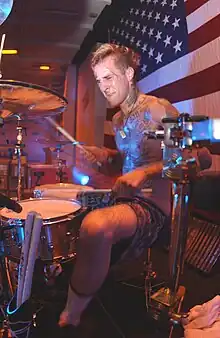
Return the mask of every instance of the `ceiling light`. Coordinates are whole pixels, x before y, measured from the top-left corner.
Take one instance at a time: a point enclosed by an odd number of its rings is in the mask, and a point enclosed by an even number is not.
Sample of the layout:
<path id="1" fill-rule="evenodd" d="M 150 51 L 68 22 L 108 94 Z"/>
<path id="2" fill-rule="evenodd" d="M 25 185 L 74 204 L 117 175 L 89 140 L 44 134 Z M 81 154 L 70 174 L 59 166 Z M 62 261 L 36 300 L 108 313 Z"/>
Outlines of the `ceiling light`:
<path id="1" fill-rule="evenodd" d="M 40 70 L 46 70 L 44 71 L 50 70 L 50 66 L 46 65 L 42 65 L 38 68 L 40 68 Z"/>
<path id="2" fill-rule="evenodd" d="M 3 55 L 14 55 L 18 54 L 18 50 L 14 49 L 3 49 L 2 52 Z"/>

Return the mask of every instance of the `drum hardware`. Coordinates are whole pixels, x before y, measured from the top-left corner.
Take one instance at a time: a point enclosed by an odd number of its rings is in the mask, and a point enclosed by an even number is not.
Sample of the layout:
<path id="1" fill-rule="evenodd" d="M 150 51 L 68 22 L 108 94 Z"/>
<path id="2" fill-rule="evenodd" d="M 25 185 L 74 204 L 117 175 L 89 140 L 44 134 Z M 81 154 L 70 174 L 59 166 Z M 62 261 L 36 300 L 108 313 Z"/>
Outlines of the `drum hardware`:
<path id="1" fill-rule="evenodd" d="M 17 187 L 17 200 L 20 201 L 21 199 L 22 181 L 22 174 L 21 157 L 22 149 L 23 149 L 25 145 L 21 142 L 23 142 L 23 129 L 21 125 L 21 117 L 18 115 L 16 115 L 17 119 L 17 128 L 16 126 L 17 134 L 17 141 L 15 150 L 15 154 L 17 157 L 17 180 L 18 178 Z"/>
<path id="2" fill-rule="evenodd" d="M 61 264 L 56 262 L 52 263 L 54 264 L 46 264 L 44 267 L 44 278 L 47 285 L 51 286 L 55 284 L 55 281 L 57 277 L 61 274 L 63 270 Z"/>
<path id="3" fill-rule="evenodd" d="M 36 186 L 40 186 L 40 180 L 42 179 L 40 178 L 44 176 L 44 172 L 40 171 L 38 172 L 34 172 L 34 176 L 38 177 L 37 178 L 35 185 L 36 183 Z"/>
<path id="4" fill-rule="evenodd" d="M 148 263 L 149 270 L 146 274 L 145 289 L 147 308 L 153 318 L 167 324 L 171 324 L 171 333 L 173 325 L 181 323 L 181 320 L 188 314 L 181 314 L 181 305 L 183 301 L 185 292 L 185 287 L 180 285 L 180 277 L 183 273 L 184 261 L 184 256 L 186 245 L 186 241 L 188 225 L 188 219 L 191 183 L 195 178 L 199 170 L 195 158 L 183 159 L 182 155 L 185 148 L 191 149 L 193 146 L 192 134 L 193 136 L 193 122 L 201 122 L 207 120 L 207 116 L 190 116 L 187 114 L 182 114 L 176 119 L 166 118 L 161 121 L 165 124 L 164 139 L 165 148 L 164 151 L 165 156 L 176 152 L 175 156 L 169 158 L 165 158 L 165 163 L 168 159 L 168 164 L 164 168 L 164 175 L 171 180 L 173 188 L 173 202 L 171 228 L 171 238 L 169 254 L 169 277 L 165 287 L 163 287 L 156 292 L 152 294 L 152 281 L 154 277 L 152 273 L 152 266 Z M 148 136 L 152 139 L 152 134 Z M 153 138 L 157 137 L 154 133 Z"/>
<path id="5" fill-rule="evenodd" d="M 19 202 L 21 199 L 22 189 L 21 154 L 24 147 L 23 138 L 23 131 L 26 131 L 26 128 L 22 127 L 21 122 L 23 120 L 29 120 L 51 115 L 56 115 L 62 112 L 67 107 L 67 100 L 54 91 L 38 85 L 28 84 L 28 83 L 10 80 L 0 80 L 1 104 L 1 119 L 2 123 L 9 121 L 11 124 L 15 116 L 17 120 L 16 132 L 17 131 L 16 145 L 12 147 L 15 148 L 15 153 L 17 160 L 17 198 Z M 7 145 L 8 149 L 11 146 Z"/>

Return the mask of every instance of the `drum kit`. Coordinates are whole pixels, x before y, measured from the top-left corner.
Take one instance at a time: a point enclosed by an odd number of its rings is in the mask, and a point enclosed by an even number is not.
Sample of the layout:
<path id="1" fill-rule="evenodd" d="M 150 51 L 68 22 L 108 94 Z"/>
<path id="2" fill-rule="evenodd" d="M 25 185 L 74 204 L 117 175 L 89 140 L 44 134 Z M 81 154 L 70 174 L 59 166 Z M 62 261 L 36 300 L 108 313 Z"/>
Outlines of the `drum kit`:
<path id="1" fill-rule="evenodd" d="M 52 118 L 64 111 L 67 105 L 67 100 L 58 94 L 46 88 L 21 82 L 0 80 L 1 114 L 1 123 L 17 119 L 17 142 L 14 147 L 17 158 L 17 175 L 18 179 L 17 190 L 17 199 L 22 210 L 18 214 L 15 209 L 9 210 L 6 205 L 1 211 L 1 255 L 0 260 L 3 291 L 3 303 L 7 304 L 16 290 L 18 269 L 25 232 L 25 221 L 30 211 L 35 210 L 42 216 L 43 226 L 40 236 L 40 242 L 37 254 L 47 267 L 62 263 L 75 258 L 76 252 L 75 247 L 82 218 L 88 211 L 103 203 L 107 205 L 112 196 L 111 190 L 94 190 L 90 187 L 84 187 L 61 182 L 57 184 L 37 186 L 34 190 L 33 198 L 26 200 L 21 200 L 21 154 L 23 147 L 23 133 L 22 120 L 29 119 L 44 118 L 70 142 L 75 146 L 86 152 L 85 148 L 80 144 Z M 186 160 L 178 157 L 168 159 L 168 164 L 163 173 L 173 182 L 173 203 L 169 271 L 169 279 L 167 286 L 152 294 L 151 281 L 151 274 L 147 273 L 146 286 L 147 307 L 155 319 L 166 318 L 166 322 L 179 323 L 183 317 L 180 312 L 185 290 L 179 283 L 183 269 L 188 221 L 188 206 L 190 195 L 190 183 L 198 171 L 195 159 Z M 162 138 L 167 149 L 174 148 L 181 152 L 187 147 L 192 149 L 194 137 L 194 125 L 198 122 L 209 120 L 204 116 L 198 116 L 192 117 L 186 114 L 182 114 L 176 119 L 166 119 L 162 121 L 165 127 L 163 135 L 157 132 L 149 133 L 148 138 Z M 97 166 L 101 164 L 96 162 Z"/>

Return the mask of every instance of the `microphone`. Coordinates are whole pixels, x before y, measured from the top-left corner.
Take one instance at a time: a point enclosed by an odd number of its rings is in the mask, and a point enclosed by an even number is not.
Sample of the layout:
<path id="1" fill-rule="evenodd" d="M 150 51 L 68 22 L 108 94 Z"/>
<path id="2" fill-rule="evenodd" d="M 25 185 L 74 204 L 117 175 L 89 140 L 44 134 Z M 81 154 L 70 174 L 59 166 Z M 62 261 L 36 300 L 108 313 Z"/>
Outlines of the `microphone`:
<path id="1" fill-rule="evenodd" d="M 5 207 L 9 209 L 18 213 L 20 213 L 22 210 L 22 206 L 20 204 L 6 196 L 0 193 L 0 208 Z"/>
<path id="2" fill-rule="evenodd" d="M 204 148 L 199 149 L 197 152 L 198 159 L 201 170 L 209 169 L 211 167 L 212 163 L 212 157 L 208 149 L 204 147 Z"/>

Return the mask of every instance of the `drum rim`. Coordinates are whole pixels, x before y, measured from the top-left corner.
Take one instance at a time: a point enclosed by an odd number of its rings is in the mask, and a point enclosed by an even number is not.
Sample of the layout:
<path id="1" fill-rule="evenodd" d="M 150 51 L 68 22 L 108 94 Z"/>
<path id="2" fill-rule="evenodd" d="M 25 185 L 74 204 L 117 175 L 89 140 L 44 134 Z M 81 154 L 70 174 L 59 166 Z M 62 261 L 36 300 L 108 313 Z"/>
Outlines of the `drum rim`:
<path id="1" fill-rule="evenodd" d="M 70 220 L 72 220 L 77 214 L 83 210 L 83 208 L 79 201 L 75 200 L 68 200 L 52 198 L 41 197 L 39 198 L 32 198 L 20 201 L 19 203 L 22 205 L 21 203 L 23 202 L 34 201 L 48 200 L 53 201 L 51 200 L 70 202 L 77 202 L 75 203 L 79 205 L 79 208 L 78 209 L 74 211 L 61 216 L 54 217 L 50 218 L 43 218 L 43 224 L 44 226 L 48 225 L 52 225 L 58 223 L 64 222 Z M 3 209 L 7 209 L 5 208 L 3 208 L 0 213 L 0 216 L 1 222 L 6 222 L 10 220 L 12 220 L 14 223 L 19 222 L 20 222 L 22 226 L 25 222 L 26 218 L 19 218 L 19 214 L 18 213 L 18 218 L 8 217 L 2 215 L 1 213 Z M 5 226 L 3 225 L 2 225 L 3 227 Z M 12 227 L 14 226 L 12 225 L 11 225 Z"/>

